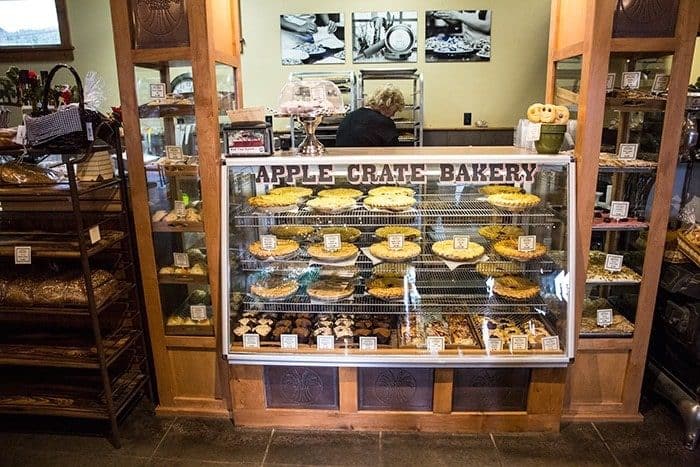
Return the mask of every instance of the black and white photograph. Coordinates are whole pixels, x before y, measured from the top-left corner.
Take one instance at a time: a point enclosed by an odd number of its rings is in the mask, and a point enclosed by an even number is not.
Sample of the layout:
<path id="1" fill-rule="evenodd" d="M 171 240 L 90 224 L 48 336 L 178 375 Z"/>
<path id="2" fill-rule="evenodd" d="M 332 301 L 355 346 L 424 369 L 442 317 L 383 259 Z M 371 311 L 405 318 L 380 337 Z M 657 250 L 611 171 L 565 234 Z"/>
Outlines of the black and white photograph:
<path id="1" fill-rule="evenodd" d="M 434 11 L 426 11 L 425 52 L 425 62 L 469 62 L 490 61 L 491 55 L 491 25 L 492 19 L 490 10 L 438 10 Z"/>
<path id="2" fill-rule="evenodd" d="M 285 65 L 340 64 L 345 63 L 345 38 L 344 15 L 340 13 L 323 13 L 309 14 L 304 13 L 280 15 L 281 63 Z"/>
<path id="3" fill-rule="evenodd" d="M 417 27 L 418 13 L 414 11 L 382 11 L 374 12 L 353 13 L 353 63 L 376 63 L 417 62 Z"/>

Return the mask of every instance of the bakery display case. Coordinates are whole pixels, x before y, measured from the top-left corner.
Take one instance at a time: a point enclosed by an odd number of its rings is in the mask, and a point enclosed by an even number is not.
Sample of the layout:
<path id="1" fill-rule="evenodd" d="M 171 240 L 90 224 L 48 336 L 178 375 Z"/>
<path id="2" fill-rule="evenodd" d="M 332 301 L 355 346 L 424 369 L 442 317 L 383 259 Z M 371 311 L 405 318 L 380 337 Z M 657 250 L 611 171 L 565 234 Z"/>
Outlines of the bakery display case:
<path id="1" fill-rule="evenodd" d="M 334 148 L 322 159 L 306 157 L 226 158 L 222 178 L 222 236 L 224 350 L 228 361 L 234 364 L 275 365 L 303 364 L 336 366 L 395 365 L 405 367 L 536 366 L 565 367 L 573 355 L 572 304 L 570 300 L 573 233 L 571 229 L 574 167 L 568 155 L 541 156 L 514 148 L 498 148 L 354 151 Z"/>

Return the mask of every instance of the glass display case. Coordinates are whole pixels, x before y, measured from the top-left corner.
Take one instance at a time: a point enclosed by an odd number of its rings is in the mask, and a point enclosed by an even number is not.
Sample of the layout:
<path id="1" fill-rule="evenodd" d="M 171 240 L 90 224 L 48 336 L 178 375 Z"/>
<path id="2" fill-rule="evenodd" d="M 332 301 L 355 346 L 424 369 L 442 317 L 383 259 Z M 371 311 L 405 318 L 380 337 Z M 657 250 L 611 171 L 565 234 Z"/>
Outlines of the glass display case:
<path id="1" fill-rule="evenodd" d="M 224 353 L 230 363 L 268 365 L 296 364 L 338 366 L 388 365 L 444 367 L 496 366 L 554 367 L 567 365 L 573 355 L 573 273 L 575 166 L 569 155 L 541 156 L 513 147 L 481 148 L 330 149 L 325 157 L 226 158 L 222 171 L 222 300 Z"/>

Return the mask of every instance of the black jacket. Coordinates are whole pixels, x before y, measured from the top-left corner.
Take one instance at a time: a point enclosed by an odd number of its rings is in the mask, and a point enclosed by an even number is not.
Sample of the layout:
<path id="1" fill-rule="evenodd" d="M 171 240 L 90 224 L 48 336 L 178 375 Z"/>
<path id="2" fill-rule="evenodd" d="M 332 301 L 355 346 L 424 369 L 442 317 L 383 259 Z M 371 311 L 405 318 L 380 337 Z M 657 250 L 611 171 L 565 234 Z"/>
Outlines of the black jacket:
<path id="1" fill-rule="evenodd" d="M 398 146 L 398 141 L 399 133 L 393 120 L 372 109 L 363 107 L 349 113 L 340 124 L 336 136 L 336 147 L 363 147 L 386 146 Z"/>

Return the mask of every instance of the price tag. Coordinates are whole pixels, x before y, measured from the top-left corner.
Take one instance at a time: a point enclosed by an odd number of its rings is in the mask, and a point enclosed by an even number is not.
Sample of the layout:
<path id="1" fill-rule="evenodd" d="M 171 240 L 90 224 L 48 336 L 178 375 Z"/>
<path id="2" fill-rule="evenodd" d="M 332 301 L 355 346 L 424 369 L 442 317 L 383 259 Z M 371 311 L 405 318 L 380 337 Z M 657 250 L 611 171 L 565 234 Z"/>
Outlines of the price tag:
<path id="1" fill-rule="evenodd" d="M 606 85 L 606 93 L 611 93 L 614 89 L 614 84 L 616 76 L 616 73 L 609 73 L 607 74 Z"/>
<path id="2" fill-rule="evenodd" d="M 559 336 L 551 336 L 549 337 L 544 337 L 542 340 L 542 350 L 547 351 L 560 351 Z"/>
<path id="3" fill-rule="evenodd" d="M 638 152 L 639 144 L 635 143 L 624 143 L 619 145 L 618 159 L 625 160 L 636 160 Z"/>
<path id="4" fill-rule="evenodd" d="M 387 240 L 388 246 L 390 250 L 402 250 L 404 245 L 404 235 L 400 234 L 391 234 L 387 236 Z"/>
<path id="5" fill-rule="evenodd" d="M 244 334 L 243 337 L 243 347 L 246 348 L 259 348 L 260 346 L 260 337 L 258 334 L 252 333 L 250 334 Z"/>
<path id="6" fill-rule="evenodd" d="M 607 327 L 612 324 L 613 316 L 613 309 L 597 309 L 596 322 L 599 327 Z"/>
<path id="7" fill-rule="evenodd" d="M 94 135 L 92 122 L 87 122 L 86 125 L 86 136 L 88 141 L 94 141 Z"/>
<path id="8" fill-rule="evenodd" d="M 17 128 L 17 132 L 13 141 L 16 144 L 24 146 L 26 143 L 26 126 L 20 124 Z"/>
<path id="9" fill-rule="evenodd" d="M 371 351 L 377 350 L 377 337 L 367 337 L 359 336 L 359 346 L 360 350 Z"/>
<path id="10" fill-rule="evenodd" d="M 432 353 L 436 353 L 441 352 L 445 350 L 445 338 L 441 336 L 427 336 L 426 339 L 426 344 L 428 352 Z"/>
<path id="11" fill-rule="evenodd" d="M 31 260 L 31 246 L 15 246 L 14 250 L 14 254 L 15 264 L 20 265 L 30 265 L 32 261 Z"/>
<path id="12" fill-rule="evenodd" d="M 340 250 L 341 246 L 341 234 L 326 234 L 323 236 L 324 244 L 324 248 L 326 251 L 333 252 Z"/>
<path id="13" fill-rule="evenodd" d="M 179 146 L 165 146 L 166 159 L 174 161 L 180 161 L 184 159 L 182 148 Z"/>
<path id="14" fill-rule="evenodd" d="M 190 305 L 190 316 L 193 321 L 202 321 L 207 319 L 207 311 L 205 305 Z"/>
<path id="15" fill-rule="evenodd" d="M 175 212 L 177 217 L 185 217 L 186 215 L 186 210 L 185 203 L 182 201 L 175 201 L 174 204 Z"/>
<path id="16" fill-rule="evenodd" d="M 621 87 L 623 89 L 638 89 L 640 86 L 641 72 L 638 71 L 634 72 L 622 72 Z"/>
<path id="17" fill-rule="evenodd" d="M 270 251 L 274 251 L 277 247 L 277 237 L 274 235 L 260 235 L 260 242 L 263 250 Z"/>
<path id="18" fill-rule="evenodd" d="M 333 350 L 335 342 L 335 336 L 317 336 L 317 350 Z"/>
<path id="19" fill-rule="evenodd" d="M 469 248 L 470 238 L 468 235 L 456 235 L 454 236 L 453 237 L 453 249 L 458 250 L 463 250 Z"/>
<path id="20" fill-rule="evenodd" d="M 149 85 L 149 92 L 150 98 L 155 99 L 160 99 L 166 97 L 166 87 L 165 83 L 157 83 Z"/>
<path id="21" fill-rule="evenodd" d="M 99 225 L 96 225 L 89 229 L 89 234 L 90 240 L 93 245 L 97 243 L 101 240 L 101 234 Z"/>
<path id="22" fill-rule="evenodd" d="M 284 349 L 290 349 L 294 350 L 298 349 L 298 335 L 294 334 L 281 334 L 280 338 L 281 348 Z"/>
<path id="23" fill-rule="evenodd" d="M 499 351 L 503 350 L 503 342 L 501 339 L 497 338 L 489 338 L 487 342 L 487 347 L 489 351 Z"/>
<path id="24" fill-rule="evenodd" d="M 657 74 L 654 79 L 651 91 L 652 94 L 659 94 L 665 92 L 668 88 L 670 80 L 670 75 L 666 74 Z"/>
<path id="25" fill-rule="evenodd" d="M 175 252 L 177 253 L 173 253 L 174 262 L 174 266 L 184 268 L 189 268 L 190 266 L 188 255 L 185 253 L 181 253 Z"/>
<path id="26" fill-rule="evenodd" d="M 510 350 L 511 352 L 516 351 L 528 351 L 529 347 L 528 335 L 512 335 L 509 342 Z"/>
<path id="27" fill-rule="evenodd" d="M 536 236 L 532 235 L 528 236 L 518 236 L 518 250 L 522 252 L 530 252 L 535 251 L 536 247 Z"/>
<path id="28" fill-rule="evenodd" d="M 622 270 L 623 262 L 624 257 L 621 255 L 607 254 L 605 258 L 605 262 L 604 267 L 605 270 L 611 272 L 619 272 Z"/>
<path id="29" fill-rule="evenodd" d="M 529 122 L 528 127 L 527 125 L 526 141 L 537 141 L 540 139 L 541 129 L 541 123 L 535 123 Z"/>
<path id="30" fill-rule="evenodd" d="M 629 206 L 629 202 L 624 201 L 612 201 L 610 209 L 610 215 L 609 213 L 610 218 L 618 220 L 624 218 L 628 217 Z"/>

